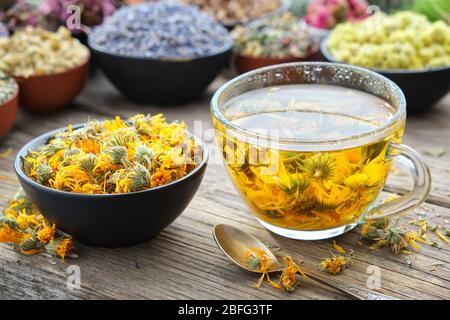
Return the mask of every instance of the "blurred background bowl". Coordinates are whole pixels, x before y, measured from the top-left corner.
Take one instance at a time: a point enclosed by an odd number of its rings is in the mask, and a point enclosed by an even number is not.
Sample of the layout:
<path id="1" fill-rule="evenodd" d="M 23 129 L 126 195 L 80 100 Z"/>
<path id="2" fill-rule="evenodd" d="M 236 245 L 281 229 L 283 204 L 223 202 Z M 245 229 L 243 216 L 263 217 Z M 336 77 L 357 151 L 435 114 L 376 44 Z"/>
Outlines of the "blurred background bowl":
<path id="1" fill-rule="evenodd" d="M 95 62 L 117 89 L 122 92 L 124 96 L 133 101 L 140 103 L 147 103 L 165 105 L 170 105 L 186 103 L 199 97 L 227 64 L 231 55 L 232 43 L 218 52 L 210 55 L 191 59 L 167 60 L 153 58 L 121 56 L 103 51 L 89 41 L 89 46 L 94 54 Z"/>
<path id="2" fill-rule="evenodd" d="M 241 74 L 255 69 L 272 65 L 292 62 L 311 61 L 315 61 L 320 60 L 320 54 L 319 45 L 316 48 L 312 50 L 307 54 L 301 57 L 272 58 L 270 57 L 258 57 L 246 56 L 238 54 L 234 55 L 234 64 L 237 72 Z"/>
<path id="3" fill-rule="evenodd" d="M 18 97 L 19 93 L 17 92 L 10 100 L 0 105 L 0 139 L 4 137 L 9 133 L 13 126 L 15 122 L 18 106 Z"/>
<path id="4" fill-rule="evenodd" d="M 30 112 L 39 113 L 45 113 L 59 110 L 75 99 L 78 94 L 82 91 L 87 81 L 89 60 L 81 65 L 66 71 L 54 74 L 25 77 L 14 77 L 19 85 L 19 101 L 20 105 Z"/>
<path id="5" fill-rule="evenodd" d="M 219 21 L 220 22 L 229 30 L 233 29 L 236 26 L 241 24 L 245 24 L 255 20 L 263 18 L 267 18 L 273 15 L 281 14 L 291 9 L 292 4 L 292 0 L 282 0 L 280 7 L 277 9 L 264 15 L 251 19 L 244 21 L 237 20 Z"/>
<path id="6" fill-rule="evenodd" d="M 26 156 L 30 149 L 35 150 L 61 131 L 66 131 L 68 128 L 62 128 L 44 134 L 29 142 L 19 150 L 14 162 L 14 168 L 19 181 L 27 195 L 49 221 L 57 225 L 59 229 L 74 236 L 78 241 L 88 245 L 110 247 L 133 245 L 147 241 L 156 236 L 179 216 L 191 201 L 201 183 L 208 159 L 207 149 L 201 140 L 194 137 L 203 152 L 202 162 L 193 170 L 183 177 L 170 183 L 150 189 L 136 192 L 117 194 L 83 194 L 56 190 L 38 183 L 27 176 L 23 170 L 22 157 Z M 78 125 L 74 129 L 82 126 Z"/>
<path id="7" fill-rule="evenodd" d="M 450 65 L 448 66 L 424 70 L 383 70 L 368 68 L 388 78 L 393 81 L 402 89 L 407 101 L 407 109 L 408 113 L 419 113 L 424 112 L 430 109 L 442 98 L 450 91 Z M 327 37 L 321 42 L 321 53 L 328 61 L 333 62 L 342 63 L 333 57 L 327 47 Z"/>

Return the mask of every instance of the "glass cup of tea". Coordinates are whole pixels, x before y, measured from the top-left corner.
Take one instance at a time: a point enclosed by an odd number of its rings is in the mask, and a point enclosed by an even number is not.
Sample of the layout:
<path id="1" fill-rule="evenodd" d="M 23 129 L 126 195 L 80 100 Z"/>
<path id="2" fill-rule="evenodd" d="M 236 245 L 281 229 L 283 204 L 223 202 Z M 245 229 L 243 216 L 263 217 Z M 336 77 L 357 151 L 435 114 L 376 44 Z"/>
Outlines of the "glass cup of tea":
<path id="1" fill-rule="evenodd" d="M 401 143 L 405 127 L 406 111 L 405 97 L 397 85 L 383 76 L 363 68 L 340 64 L 315 62 L 276 65 L 256 70 L 237 77 L 224 84 L 215 94 L 211 103 L 211 113 L 217 144 L 223 155 L 224 164 L 235 187 L 261 224 L 274 233 L 291 238 L 305 240 L 325 239 L 339 235 L 352 229 L 359 223 L 397 215 L 412 209 L 422 203 L 430 192 L 431 176 L 428 166 L 416 151 Z M 394 159 L 406 166 L 414 181 L 413 189 L 405 195 L 381 204 L 375 202 L 384 186 Z"/>

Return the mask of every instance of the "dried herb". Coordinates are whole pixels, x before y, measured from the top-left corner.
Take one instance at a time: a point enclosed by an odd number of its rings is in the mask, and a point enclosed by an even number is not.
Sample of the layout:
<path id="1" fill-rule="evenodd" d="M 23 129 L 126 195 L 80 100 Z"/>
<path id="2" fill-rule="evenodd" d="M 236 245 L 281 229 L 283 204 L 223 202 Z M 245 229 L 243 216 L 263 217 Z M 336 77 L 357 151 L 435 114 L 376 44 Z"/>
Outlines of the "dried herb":
<path id="1" fill-rule="evenodd" d="M 335 240 L 333 240 L 333 247 L 339 254 L 332 253 L 332 257 L 327 258 L 323 260 L 320 264 L 321 268 L 325 270 L 331 274 L 335 275 L 342 272 L 353 262 L 352 257 L 353 259 L 353 250 L 348 252 L 341 246 L 337 244 Z"/>
<path id="2" fill-rule="evenodd" d="M 89 50 L 71 35 L 70 31 L 64 27 L 60 27 L 57 32 L 52 32 L 39 28 L 28 27 L 14 33 L 10 38 L 0 38 L 0 69 L 13 76 L 27 77 L 37 75 L 45 75 L 59 73 L 74 68 L 83 64 L 89 59 Z"/>
<path id="3" fill-rule="evenodd" d="M 97 121 L 89 121 L 83 127 L 73 130 L 70 125 L 68 131 L 59 133 L 46 144 L 30 152 L 23 160 L 24 170 L 28 176 L 39 183 L 54 189 L 72 192 L 90 194 L 113 193 L 124 193 L 143 190 L 169 183 L 186 175 L 196 167 L 201 150 L 192 137 L 188 135 L 184 123 L 173 122 L 168 124 L 162 114 L 154 116 L 137 115 L 125 121 L 117 117 L 113 120 Z"/>
<path id="4" fill-rule="evenodd" d="M 321 262 L 321 265 L 322 269 L 327 271 L 331 274 L 335 275 L 342 272 L 343 271 L 352 263 L 352 257 L 353 253 L 352 251 L 347 255 L 334 255 L 330 258 L 327 258 Z"/>
<path id="5" fill-rule="evenodd" d="M 421 248 L 418 242 L 438 248 L 440 247 L 438 243 L 429 240 L 427 234 L 428 231 L 432 231 L 442 240 L 447 243 L 450 242 L 440 231 L 438 226 L 426 220 L 422 219 L 418 222 L 414 219 L 410 221 L 410 224 L 416 225 L 421 228 L 417 231 L 408 230 L 404 228 L 398 227 L 399 219 L 396 219 L 391 225 L 387 219 L 383 219 L 381 222 L 380 220 L 367 223 L 362 226 L 361 233 L 362 238 L 374 242 L 370 247 L 370 249 L 377 249 L 386 246 L 390 247 L 395 254 L 402 253 L 409 253 L 410 248 L 417 250 Z"/>
<path id="6" fill-rule="evenodd" d="M 17 94 L 18 90 L 18 86 L 14 79 L 8 76 L 3 72 L 0 69 L 0 106 L 9 101 Z"/>
<path id="7" fill-rule="evenodd" d="M 264 279 L 266 278 L 270 285 L 275 288 L 287 291 L 293 291 L 297 284 L 297 273 L 301 274 L 303 277 L 307 278 L 306 274 L 304 274 L 298 266 L 292 259 L 290 256 L 286 256 L 282 259 L 285 263 L 285 266 L 280 276 L 278 281 L 274 281 L 270 279 L 268 272 L 273 262 L 270 258 L 265 251 L 259 248 L 250 248 L 246 254 L 247 265 L 251 269 L 261 273 L 261 276 L 256 284 L 256 288 L 260 287 Z"/>
<path id="8" fill-rule="evenodd" d="M 0 242 L 10 243 L 20 252 L 27 255 L 45 252 L 61 257 L 64 261 L 65 256 L 72 257 L 76 257 L 74 250 L 72 238 L 68 235 L 56 229 L 56 227 L 45 219 L 39 211 L 30 201 L 22 189 L 19 189 L 16 193 L 10 200 L 8 208 L 4 209 L 3 213 L 0 217 Z"/>
<path id="9" fill-rule="evenodd" d="M 312 51 L 315 44 L 311 35 L 306 26 L 299 23 L 298 18 L 289 13 L 279 15 L 275 15 L 271 17 L 257 20 L 246 25 L 234 27 L 232 34 L 235 41 L 235 50 L 238 54 L 246 56 L 257 57 L 285 58 L 298 57 L 302 57 L 308 54 Z"/>

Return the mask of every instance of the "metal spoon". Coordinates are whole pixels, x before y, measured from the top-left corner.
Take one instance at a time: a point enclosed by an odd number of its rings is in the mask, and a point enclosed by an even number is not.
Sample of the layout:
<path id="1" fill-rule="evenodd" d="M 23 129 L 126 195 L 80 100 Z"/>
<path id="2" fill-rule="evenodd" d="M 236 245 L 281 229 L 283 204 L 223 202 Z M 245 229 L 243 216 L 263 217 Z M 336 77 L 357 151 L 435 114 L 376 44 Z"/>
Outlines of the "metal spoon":
<path id="1" fill-rule="evenodd" d="M 213 232 L 214 238 L 220 248 L 229 259 L 239 266 L 250 272 L 258 272 L 248 266 L 246 255 L 247 251 L 251 248 L 258 248 L 264 250 L 272 262 L 268 270 L 269 273 L 282 271 L 284 267 L 275 256 L 261 241 L 249 234 L 229 225 L 223 224 L 216 224 L 213 228 Z M 363 300 L 396 300 L 395 298 L 379 293 L 354 287 L 350 285 L 343 285 L 315 271 L 302 269 L 302 271 L 310 278 L 318 282 L 334 289 L 354 299 Z"/>

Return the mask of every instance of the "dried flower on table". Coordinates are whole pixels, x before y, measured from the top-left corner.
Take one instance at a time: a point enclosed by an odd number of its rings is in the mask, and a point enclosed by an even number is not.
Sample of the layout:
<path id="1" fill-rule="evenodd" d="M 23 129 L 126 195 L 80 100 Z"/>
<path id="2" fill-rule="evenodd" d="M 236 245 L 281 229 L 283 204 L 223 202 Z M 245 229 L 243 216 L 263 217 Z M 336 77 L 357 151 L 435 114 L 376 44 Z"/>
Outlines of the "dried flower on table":
<path id="1" fill-rule="evenodd" d="M 35 150 L 31 150 L 23 160 L 24 170 L 29 177 L 41 184 L 54 189 L 71 192 L 90 194 L 123 193 L 144 190 L 166 184 L 183 177 L 197 167 L 201 151 L 195 140 L 188 134 L 185 124 L 176 122 L 167 123 L 161 113 L 155 116 L 137 115 L 125 121 L 117 117 L 113 120 L 97 121 L 90 121 L 80 128 L 73 129 L 70 125 L 68 131 L 59 133 L 49 141 Z"/>
<path id="2" fill-rule="evenodd" d="M 395 254 L 402 253 L 410 253 L 409 248 L 419 250 L 420 248 L 418 242 L 436 247 L 439 245 L 436 242 L 430 241 L 426 233 L 429 231 L 433 231 L 441 240 L 445 241 L 446 237 L 441 233 L 436 225 L 428 221 L 421 219 L 418 223 L 415 219 L 409 222 L 420 227 L 418 231 L 407 230 L 398 226 L 398 218 L 391 226 L 388 220 L 382 218 L 382 221 L 375 221 L 367 223 L 361 227 L 361 235 L 363 239 L 376 242 L 369 247 L 371 249 L 377 249 L 386 246 L 390 247 Z"/>
<path id="3" fill-rule="evenodd" d="M 334 255 L 330 258 L 328 258 L 322 261 L 321 264 L 322 269 L 327 271 L 331 274 L 335 275 L 345 270 L 352 262 L 353 251 L 350 251 L 348 254 L 344 255 Z"/>
<path id="4" fill-rule="evenodd" d="M 290 256 L 285 256 L 283 259 L 286 264 L 277 282 L 270 279 L 268 272 L 273 261 L 270 258 L 265 251 L 259 248 L 250 248 L 246 254 L 247 265 L 251 269 L 261 273 L 261 277 L 259 279 L 257 283 L 256 288 L 260 287 L 264 279 L 267 278 L 267 280 L 271 286 L 277 289 L 281 289 L 287 291 L 293 291 L 297 283 L 297 273 L 299 273 L 306 278 L 308 277 L 304 274 L 298 266 L 292 259 Z"/>
<path id="5" fill-rule="evenodd" d="M 66 234 L 56 229 L 55 225 L 48 222 L 34 205 L 29 200 L 22 189 L 19 189 L 9 202 L 9 207 L 5 209 L 0 217 L 0 242 L 11 243 L 17 250 L 26 255 L 46 252 L 60 257 L 64 260 L 65 256 L 72 257 L 76 257 L 73 245 L 72 238 Z"/>
<path id="6" fill-rule="evenodd" d="M 339 273 L 345 270 L 352 262 L 353 254 L 353 250 L 347 253 L 347 251 L 334 240 L 333 241 L 333 248 L 340 254 L 332 254 L 332 257 L 324 259 L 320 264 L 323 270 L 325 270 L 334 275 Z"/>

